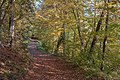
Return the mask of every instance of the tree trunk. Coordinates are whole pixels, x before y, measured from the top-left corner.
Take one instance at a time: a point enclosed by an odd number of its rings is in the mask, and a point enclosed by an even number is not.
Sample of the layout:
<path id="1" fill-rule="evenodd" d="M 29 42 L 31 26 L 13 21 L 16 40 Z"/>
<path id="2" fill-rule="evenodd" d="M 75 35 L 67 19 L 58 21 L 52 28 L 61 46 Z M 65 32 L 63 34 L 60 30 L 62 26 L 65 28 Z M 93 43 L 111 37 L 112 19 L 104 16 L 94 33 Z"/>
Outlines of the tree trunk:
<path id="1" fill-rule="evenodd" d="M 58 40 L 56 50 L 55 48 L 54 54 L 57 54 L 60 46 L 63 42 L 63 47 L 65 48 L 64 44 L 65 46 L 65 32 L 64 30 L 63 33 L 62 31 Z M 63 27 L 65 31 L 65 25 L 65 24 L 63 22 Z"/>
<path id="2" fill-rule="evenodd" d="M 106 48 L 107 36 L 108 27 L 109 15 L 109 11 L 107 10 L 106 18 L 105 27 L 105 34 L 103 44 L 103 49 L 102 53 L 103 51 L 102 58 L 101 68 L 100 68 L 102 72 L 104 69 L 104 65 L 105 53 Z M 108 9 L 108 5 L 106 5 L 107 7 Z M 108 1 L 109 3 L 109 0 Z M 106 1 L 105 2 L 106 4 Z"/>
<path id="3" fill-rule="evenodd" d="M 96 28 L 94 37 L 93 38 L 90 49 L 89 53 L 91 53 L 92 52 L 97 40 L 96 34 L 100 29 L 102 23 L 102 19 L 104 16 L 104 11 L 102 11 L 101 15 Z"/>
<path id="4" fill-rule="evenodd" d="M 65 57 L 66 55 L 66 25 L 67 24 L 63 23 L 63 51 Z"/>
<path id="5" fill-rule="evenodd" d="M 81 30 L 80 22 L 80 18 L 79 13 L 77 8 L 76 13 L 75 12 L 74 8 L 73 10 L 72 8 L 74 16 L 76 20 L 77 27 L 79 36 L 81 48 L 80 47 L 81 52 L 84 48 L 83 40 Z"/>
<path id="6" fill-rule="evenodd" d="M 2 10 L 4 3 L 5 5 L 6 0 L 3 0 L 1 4 L 0 5 L 0 42 L 2 40 L 1 37 L 2 39 L 1 34 L 2 29 L 1 29 L 4 18 L 6 13 L 5 14 L 5 11 L 3 15 L 3 10 Z"/>
<path id="7" fill-rule="evenodd" d="M 10 7 L 10 11 L 9 22 L 9 36 L 10 40 L 9 43 L 9 47 L 12 47 L 13 43 L 14 33 L 14 14 L 13 10 L 14 0 L 9 0 Z"/>

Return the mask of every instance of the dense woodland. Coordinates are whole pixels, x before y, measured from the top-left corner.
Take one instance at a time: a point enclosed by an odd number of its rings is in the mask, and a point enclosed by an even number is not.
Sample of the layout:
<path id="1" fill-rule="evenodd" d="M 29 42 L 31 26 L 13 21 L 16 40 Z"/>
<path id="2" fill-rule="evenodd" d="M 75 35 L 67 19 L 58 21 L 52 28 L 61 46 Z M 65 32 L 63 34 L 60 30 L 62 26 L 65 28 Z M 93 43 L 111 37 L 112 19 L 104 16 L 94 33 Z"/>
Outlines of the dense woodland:
<path id="1" fill-rule="evenodd" d="M 37 47 L 40 50 L 46 51 L 46 52 L 55 56 L 59 56 L 63 58 L 67 61 L 71 62 L 79 68 L 81 69 L 81 68 L 85 70 L 85 75 L 87 80 L 88 79 L 94 76 L 99 76 L 105 79 L 106 80 L 119 80 L 120 78 L 120 1 L 118 0 L 42 0 L 0 0 L 0 40 L 1 46 L 14 49 L 19 52 L 25 54 L 22 54 L 23 58 L 27 64 L 26 58 L 28 58 L 27 49 L 27 45 L 30 41 L 31 36 L 38 40 Z M 27 53 L 27 57 L 26 56 Z"/>

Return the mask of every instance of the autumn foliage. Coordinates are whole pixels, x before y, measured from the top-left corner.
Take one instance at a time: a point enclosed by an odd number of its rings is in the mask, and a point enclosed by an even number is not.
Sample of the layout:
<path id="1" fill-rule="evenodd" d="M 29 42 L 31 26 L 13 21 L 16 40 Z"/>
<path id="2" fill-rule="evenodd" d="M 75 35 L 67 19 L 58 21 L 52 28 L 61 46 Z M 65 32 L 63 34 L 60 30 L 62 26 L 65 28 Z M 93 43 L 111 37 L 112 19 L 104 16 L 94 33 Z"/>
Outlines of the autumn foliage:
<path id="1" fill-rule="evenodd" d="M 18 51 L 10 49 L 11 48 L 6 48 L 0 47 L 0 79 L 3 80 L 15 80 L 19 78 L 19 79 L 24 76 L 27 71 L 30 64 L 29 63 L 30 59 L 27 55 L 23 53 L 19 53 Z"/>

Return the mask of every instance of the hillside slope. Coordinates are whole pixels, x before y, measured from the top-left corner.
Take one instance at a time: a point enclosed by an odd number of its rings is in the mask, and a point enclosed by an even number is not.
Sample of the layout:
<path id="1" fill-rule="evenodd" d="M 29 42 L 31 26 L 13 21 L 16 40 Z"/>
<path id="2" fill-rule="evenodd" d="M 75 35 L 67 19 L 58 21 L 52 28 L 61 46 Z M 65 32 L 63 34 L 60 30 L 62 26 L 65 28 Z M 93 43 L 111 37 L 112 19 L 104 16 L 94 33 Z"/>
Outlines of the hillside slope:
<path id="1" fill-rule="evenodd" d="M 21 77 L 19 76 L 22 76 L 26 73 L 29 66 L 28 66 L 30 58 L 29 60 L 29 58 L 26 54 L 22 53 L 17 52 L 19 51 L 13 50 L 9 48 L 0 47 L 0 80 L 15 80 L 19 78 Z"/>

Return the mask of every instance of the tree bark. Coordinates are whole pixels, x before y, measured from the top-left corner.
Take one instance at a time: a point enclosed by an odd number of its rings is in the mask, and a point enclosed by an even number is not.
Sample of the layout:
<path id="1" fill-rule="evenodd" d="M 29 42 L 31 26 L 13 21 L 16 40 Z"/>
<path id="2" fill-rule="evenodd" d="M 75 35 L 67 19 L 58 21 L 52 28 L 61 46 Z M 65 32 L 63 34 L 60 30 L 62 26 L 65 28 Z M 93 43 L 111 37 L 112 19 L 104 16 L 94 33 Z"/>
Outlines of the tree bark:
<path id="1" fill-rule="evenodd" d="M 13 43 L 14 33 L 14 14 L 13 10 L 14 0 L 9 0 L 10 7 L 10 11 L 9 22 L 9 35 L 10 39 L 9 43 L 9 47 L 12 47 Z"/>
<path id="2" fill-rule="evenodd" d="M 67 24 L 63 23 L 63 51 L 65 57 L 66 55 L 66 25 Z"/>
<path id="3" fill-rule="evenodd" d="M 1 37 L 1 31 L 2 31 L 1 27 L 6 13 L 5 14 L 5 11 L 3 15 L 3 10 L 2 10 L 4 3 L 5 5 L 6 0 L 3 0 L 1 4 L 0 5 L 0 42 L 2 40 Z"/>
<path id="4" fill-rule="evenodd" d="M 63 42 L 63 47 L 66 47 L 64 46 L 65 44 L 64 40 L 65 42 L 65 32 L 64 30 L 63 33 L 62 31 L 58 40 L 56 48 L 54 52 L 54 54 L 57 54 L 60 46 Z M 65 24 L 63 22 L 63 27 L 65 31 L 65 27 L 64 28 Z"/>
<path id="5" fill-rule="evenodd" d="M 84 48 L 83 40 L 82 35 L 80 23 L 80 18 L 79 13 L 77 8 L 76 12 L 76 14 L 74 9 L 72 9 L 74 16 L 76 20 L 77 27 L 79 36 L 81 48 L 80 50 L 82 51 Z"/>
<path id="6" fill-rule="evenodd" d="M 100 68 L 102 72 L 104 69 L 104 65 L 105 53 L 106 48 L 107 36 L 108 27 L 109 15 L 109 11 L 107 10 L 106 18 L 105 27 L 105 34 L 103 44 L 103 49 L 102 53 L 103 51 L 102 58 L 101 68 Z M 108 5 L 105 6 L 107 6 L 108 9 Z M 106 0 L 105 3 L 106 4 Z M 109 0 L 108 1 L 109 3 Z"/>
<path id="7" fill-rule="evenodd" d="M 92 41 L 89 53 L 91 53 L 92 52 L 97 40 L 96 34 L 100 29 L 102 23 L 102 19 L 104 16 L 104 12 L 103 10 L 100 16 L 100 18 L 97 25 L 95 32 L 95 34 Z"/>

